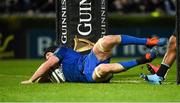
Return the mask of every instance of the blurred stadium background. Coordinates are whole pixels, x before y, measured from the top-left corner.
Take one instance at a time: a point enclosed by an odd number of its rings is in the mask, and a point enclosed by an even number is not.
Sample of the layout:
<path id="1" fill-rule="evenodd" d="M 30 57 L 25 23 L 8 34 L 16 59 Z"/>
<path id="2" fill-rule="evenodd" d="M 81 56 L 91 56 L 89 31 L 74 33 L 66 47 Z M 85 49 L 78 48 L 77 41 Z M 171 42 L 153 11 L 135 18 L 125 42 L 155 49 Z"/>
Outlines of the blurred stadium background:
<path id="1" fill-rule="evenodd" d="M 55 25 L 55 19 L 56 15 L 55 10 L 55 0 L 1 0 L 0 3 L 0 59 L 7 58 L 41 58 L 45 48 L 46 48 L 56 40 Z M 175 20 L 175 0 L 108 0 L 108 12 L 109 34 L 118 34 L 120 33 L 142 37 L 148 37 L 152 36 L 167 37 L 167 38 L 174 32 Z M 144 46 L 135 46 L 134 45 L 127 47 L 128 46 L 114 48 L 113 56 L 120 56 L 124 57 L 131 56 L 137 56 L 141 55 L 145 53 Z M 159 48 L 160 55 L 163 55 L 165 51 L 165 48 Z M 118 51 L 123 51 L 121 53 Z"/>
<path id="2" fill-rule="evenodd" d="M 162 14 L 167 15 L 175 15 L 175 0 L 108 0 L 108 6 L 109 10 L 107 10 L 111 13 L 117 13 L 120 15 L 137 14 L 137 13 L 142 15 L 154 12 L 156 11 Z M 55 0 L 16 0 L 1 0 L 0 3 L 0 9 L 1 9 L 0 13 L 3 14 L 21 14 L 25 15 L 27 14 L 31 15 L 33 14 L 54 13 L 55 11 Z"/>

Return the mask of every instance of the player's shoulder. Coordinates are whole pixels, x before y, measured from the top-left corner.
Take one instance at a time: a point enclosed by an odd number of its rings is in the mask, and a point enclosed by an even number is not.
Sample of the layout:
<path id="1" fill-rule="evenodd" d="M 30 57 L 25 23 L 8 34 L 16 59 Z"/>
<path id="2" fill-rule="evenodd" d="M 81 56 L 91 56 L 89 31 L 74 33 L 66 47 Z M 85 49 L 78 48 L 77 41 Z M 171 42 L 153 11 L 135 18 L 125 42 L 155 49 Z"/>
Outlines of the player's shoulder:
<path id="1" fill-rule="evenodd" d="M 58 47 L 54 53 L 54 54 L 59 55 L 57 54 L 65 55 L 67 53 L 71 53 L 69 52 L 73 51 L 73 49 L 66 47 Z"/>

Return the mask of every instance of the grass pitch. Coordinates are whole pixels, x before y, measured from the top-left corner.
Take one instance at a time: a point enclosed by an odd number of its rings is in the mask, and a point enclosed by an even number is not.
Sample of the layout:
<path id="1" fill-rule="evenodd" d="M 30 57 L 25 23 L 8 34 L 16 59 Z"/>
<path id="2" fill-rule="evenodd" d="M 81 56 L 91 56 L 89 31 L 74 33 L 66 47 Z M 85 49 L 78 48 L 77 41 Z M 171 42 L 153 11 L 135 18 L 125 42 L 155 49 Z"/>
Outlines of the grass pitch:
<path id="1" fill-rule="evenodd" d="M 111 81 L 111 83 L 104 84 L 102 83 L 94 83 L 90 84 L 84 83 L 73 83 L 51 84 L 46 84 L 48 83 L 43 84 L 21 85 L 20 82 L 29 78 L 34 72 L 43 60 L 1 60 L 0 63 L 0 102 L 27 102 L 31 101 L 40 102 L 46 101 L 44 102 L 180 102 L 180 86 L 176 85 L 176 63 L 173 65 L 163 85 L 155 85 L 149 84 L 138 77 L 140 73 L 149 73 L 146 68 L 142 69 L 142 66 L 146 67 L 144 65 L 138 66 L 126 72 L 114 75 L 114 77 Z M 163 59 L 159 58 L 154 61 L 154 64 L 159 64 Z M 116 62 L 126 60 L 128 59 L 112 59 L 112 62 Z"/>

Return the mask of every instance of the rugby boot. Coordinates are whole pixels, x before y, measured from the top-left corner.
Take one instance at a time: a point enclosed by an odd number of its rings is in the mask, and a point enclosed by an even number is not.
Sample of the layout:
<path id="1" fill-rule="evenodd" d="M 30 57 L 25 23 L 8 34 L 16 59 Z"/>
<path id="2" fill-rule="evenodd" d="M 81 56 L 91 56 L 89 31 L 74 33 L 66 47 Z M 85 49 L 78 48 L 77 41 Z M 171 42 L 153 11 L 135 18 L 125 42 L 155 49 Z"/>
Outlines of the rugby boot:
<path id="1" fill-rule="evenodd" d="M 165 79 L 164 78 L 159 76 L 156 74 L 151 75 L 147 75 L 141 74 L 141 76 L 140 77 L 144 79 L 146 81 L 151 84 L 154 84 L 159 85 L 163 83 L 161 82 Z"/>
<path id="2" fill-rule="evenodd" d="M 148 38 L 146 44 L 148 47 L 159 46 L 163 46 L 167 43 L 167 39 L 166 38 L 162 38 L 155 37 L 151 38 Z"/>
<path id="3" fill-rule="evenodd" d="M 157 57 L 158 53 L 156 45 L 155 47 L 154 47 L 149 51 L 151 52 L 146 53 L 145 55 L 146 61 L 147 59 L 149 63 L 150 62 Z"/>
<path id="4" fill-rule="evenodd" d="M 148 69 L 148 71 L 152 74 L 158 73 L 156 72 L 159 70 L 160 66 L 161 65 L 155 66 L 151 63 L 147 63 L 146 65 Z"/>

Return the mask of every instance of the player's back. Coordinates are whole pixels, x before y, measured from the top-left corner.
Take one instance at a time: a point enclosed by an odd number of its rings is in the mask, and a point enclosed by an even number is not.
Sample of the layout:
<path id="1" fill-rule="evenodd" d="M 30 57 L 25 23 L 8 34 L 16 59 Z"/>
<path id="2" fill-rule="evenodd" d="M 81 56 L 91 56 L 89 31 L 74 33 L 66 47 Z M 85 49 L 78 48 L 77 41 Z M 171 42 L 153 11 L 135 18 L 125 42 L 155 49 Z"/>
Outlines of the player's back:
<path id="1" fill-rule="evenodd" d="M 83 73 L 83 62 L 86 56 L 83 55 L 69 48 L 61 47 L 59 51 L 57 50 L 56 52 L 58 53 L 54 54 L 59 56 L 59 54 L 61 58 L 63 58 L 61 62 L 63 70 L 63 72 L 67 82 L 86 82 L 86 79 Z"/>

